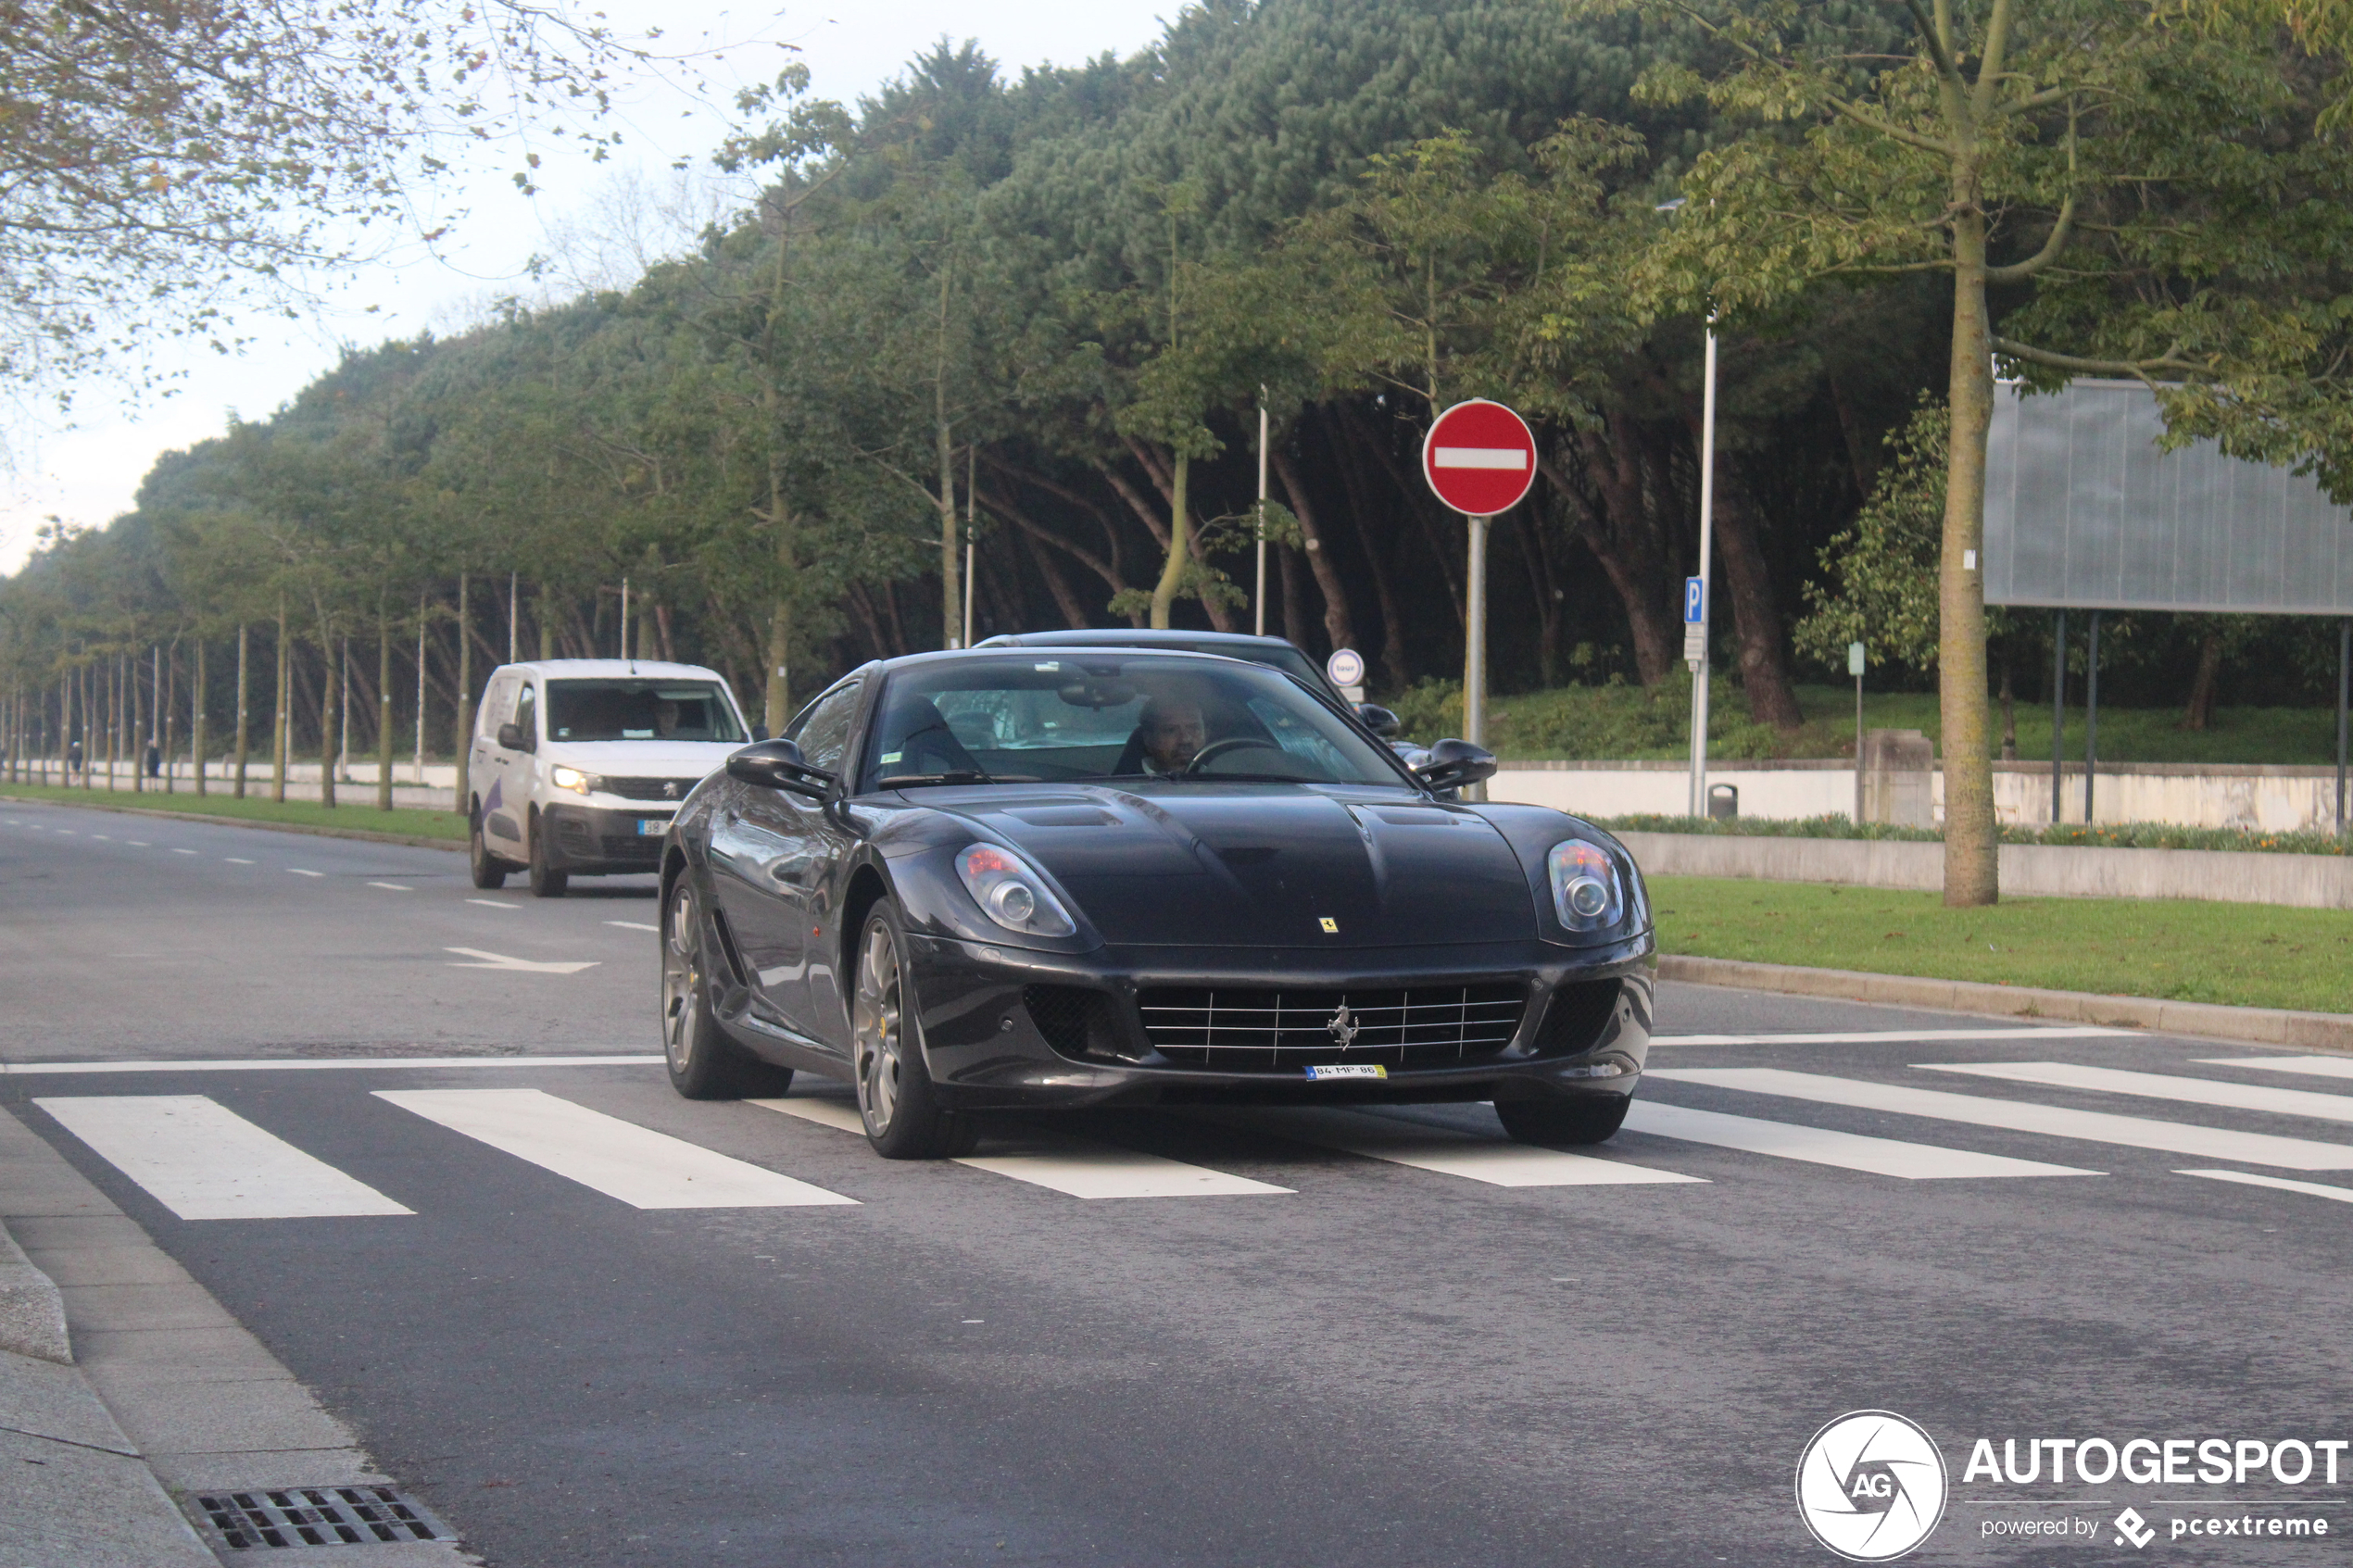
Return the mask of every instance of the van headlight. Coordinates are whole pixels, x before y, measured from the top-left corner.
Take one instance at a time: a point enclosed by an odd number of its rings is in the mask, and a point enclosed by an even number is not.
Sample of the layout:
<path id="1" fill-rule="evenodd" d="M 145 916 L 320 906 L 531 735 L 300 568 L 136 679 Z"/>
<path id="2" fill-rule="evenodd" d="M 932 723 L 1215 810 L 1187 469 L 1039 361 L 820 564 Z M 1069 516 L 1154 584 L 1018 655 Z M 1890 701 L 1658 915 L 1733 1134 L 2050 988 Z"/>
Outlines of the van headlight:
<path id="1" fill-rule="evenodd" d="M 959 854 L 956 863 L 959 875 L 975 902 L 993 922 L 1015 933 L 1046 936 L 1066 936 L 1076 934 L 1075 922 L 1040 879 L 1020 858 L 993 845 L 975 844 Z"/>
<path id="2" fill-rule="evenodd" d="M 585 795 L 599 789 L 603 782 L 599 776 L 565 765 L 556 765 L 550 769 L 549 779 L 554 786 Z"/>
<path id="3" fill-rule="evenodd" d="M 1597 844 L 1573 838 L 1554 846 L 1548 857 L 1548 877 L 1559 922 L 1567 931 L 1580 933 L 1610 929 L 1623 920 L 1625 906 L 1623 887 L 1614 859 Z"/>

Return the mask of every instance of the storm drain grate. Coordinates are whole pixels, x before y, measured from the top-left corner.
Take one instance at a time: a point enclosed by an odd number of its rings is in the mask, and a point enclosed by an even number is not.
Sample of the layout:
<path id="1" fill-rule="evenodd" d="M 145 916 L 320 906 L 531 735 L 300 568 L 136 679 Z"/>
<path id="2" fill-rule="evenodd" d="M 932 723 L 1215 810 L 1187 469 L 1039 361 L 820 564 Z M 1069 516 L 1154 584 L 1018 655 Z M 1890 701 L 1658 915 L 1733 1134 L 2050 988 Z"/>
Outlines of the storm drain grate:
<path id="1" fill-rule="evenodd" d="M 252 1490 L 197 1496 L 196 1511 L 229 1549 L 328 1547 L 453 1538 L 453 1535 L 425 1509 L 392 1486 L 366 1485 Z"/>

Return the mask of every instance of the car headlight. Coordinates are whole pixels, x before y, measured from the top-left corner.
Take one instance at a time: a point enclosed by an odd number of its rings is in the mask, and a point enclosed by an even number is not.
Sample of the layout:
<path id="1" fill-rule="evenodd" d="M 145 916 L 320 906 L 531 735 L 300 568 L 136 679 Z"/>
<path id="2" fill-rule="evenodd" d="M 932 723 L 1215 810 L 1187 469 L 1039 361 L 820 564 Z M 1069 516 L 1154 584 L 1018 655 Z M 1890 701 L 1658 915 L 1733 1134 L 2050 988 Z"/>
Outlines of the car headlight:
<path id="1" fill-rule="evenodd" d="M 585 795 L 598 789 L 603 782 L 599 776 L 565 765 L 556 765 L 550 770 L 549 780 L 555 786 Z"/>
<path id="2" fill-rule="evenodd" d="M 1037 874 L 1020 858 L 993 845 L 975 844 L 960 853 L 956 864 L 961 878 L 978 906 L 995 923 L 1016 933 L 1047 936 L 1066 936 L 1076 934 L 1075 922 Z"/>
<path id="3" fill-rule="evenodd" d="M 1554 846 L 1548 857 L 1548 876 L 1560 925 L 1571 932 L 1591 932 L 1612 928 L 1623 919 L 1625 909 L 1624 889 L 1614 859 L 1597 844 L 1573 838 Z"/>

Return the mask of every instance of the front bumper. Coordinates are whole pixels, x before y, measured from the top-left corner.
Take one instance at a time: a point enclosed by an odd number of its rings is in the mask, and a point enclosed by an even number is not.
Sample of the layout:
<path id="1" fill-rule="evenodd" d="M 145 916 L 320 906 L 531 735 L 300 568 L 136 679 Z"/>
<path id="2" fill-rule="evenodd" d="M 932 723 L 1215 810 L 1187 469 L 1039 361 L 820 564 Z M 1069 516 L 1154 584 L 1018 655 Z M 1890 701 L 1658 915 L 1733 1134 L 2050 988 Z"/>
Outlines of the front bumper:
<path id="1" fill-rule="evenodd" d="M 586 874 L 655 872 L 660 868 L 662 844 L 673 816 L 671 809 L 613 809 L 558 803 L 542 807 L 539 822 L 546 840 L 548 861 L 552 868 Z M 648 830 L 640 831 L 640 822 L 652 824 Z"/>
<path id="2" fill-rule="evenodd" d="M 1075 957 L 911 934 L 908 955 L 927 1066 L 945 1105 L 970 1110 L 1163 1103 L 1395 1103 L 1629 1095 L 1644 1066 L 1651 1028 L 1655 945 L 1650 935 L 1600 948 L 1575 950 L 1540 942 L 1342 951 L 1186 947 L 1110 948 Z M 1316 1053 L 1178 1051 L 1196 1060 L 1181 1062 L 1160 1051 L 1140 1010 L 1142 992 L 1216 986 L 1242 992 L 1353 992 L 1524 986 L 1525 1004 L 1506 1043 L 1442 1060 L 1375 1047 Z M 1351 1060 L 1358 1049 L 1367 1060 L 1396 1060 L 1381 1078 L 1311 1079 L 1298 1059 Z M 1040 1020 L 1030 1001 L 1085 992 L 1097 998 L 1083 1030 L 1063 1016 Z"/>

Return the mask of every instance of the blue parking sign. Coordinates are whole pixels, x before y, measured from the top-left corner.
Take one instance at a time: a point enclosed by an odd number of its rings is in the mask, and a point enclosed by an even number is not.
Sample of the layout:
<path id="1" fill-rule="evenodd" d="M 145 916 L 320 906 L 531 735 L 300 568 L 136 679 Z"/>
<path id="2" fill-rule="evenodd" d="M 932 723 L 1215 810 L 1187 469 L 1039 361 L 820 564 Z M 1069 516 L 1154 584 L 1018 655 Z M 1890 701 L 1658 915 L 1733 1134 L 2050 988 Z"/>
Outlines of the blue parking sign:
<path id="1" fill-rule="evenodd" d="M 1705 603 L 1704 580 L 1698 577 L 1686 578 L 1683 606 L 1683 620 L 1686 624 L 1703 624 L 1705 621 Z"/>

